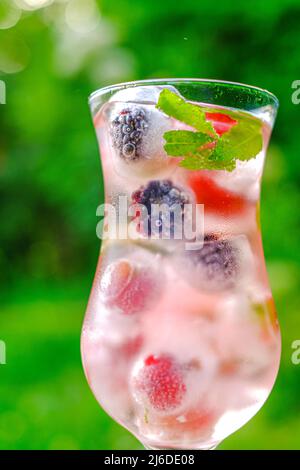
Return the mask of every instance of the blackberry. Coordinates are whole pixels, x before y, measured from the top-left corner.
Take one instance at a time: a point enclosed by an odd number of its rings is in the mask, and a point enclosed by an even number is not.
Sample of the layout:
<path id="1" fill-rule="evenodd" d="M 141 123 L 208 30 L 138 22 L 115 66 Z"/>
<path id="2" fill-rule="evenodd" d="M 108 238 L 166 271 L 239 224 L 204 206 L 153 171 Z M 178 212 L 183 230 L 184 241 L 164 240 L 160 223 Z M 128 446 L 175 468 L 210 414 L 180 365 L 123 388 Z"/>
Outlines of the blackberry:
<path id="1" fill-rule="evenodd" d="M 141 156 L 141 146 L 143 137 L 148 127 L 148 122 L 145 110 L 140 107 L 133 107 L 131 108 L 126 108 L 119 112 L 117 116 L 113 120 L 111 124 L 111 133 L 113 145 L 118 151 L 121 158 L 128 162 L 139 159 Z"/>
<path id="2" fill-rule="evenodd" d="M 180 218 L 181 228 L 184 217 L 184 205 L 190 202 L 188 194 L 180 188 L 176 186 L 169 180 L 153 180 L 148 183 L 147 186 L 143 186 L 132 194 L 132 198 L 133 202 L 143 205 L 147 210 L 147 217 L 142 219 L 140 226 L 141 230 L 144 234 L 151 235 L 149 234 L 174 238 L 175 225 Z M 154 212 L 153 205 L 165 206 L 160 212 Z"/>
<path id="3" fill-rule="evenodd" d="M 215 235 L 207 235 L 204 239 L 204 246 L 199 250 L 188 252 L 193 265 L 196 269 L 197 273 L 192 275 L 192 276 L 199 287 L 217 289 L 221 289 L 233 287 L 237 279 L 239 272 L 238 249 L 229 240 L 217 238 Z"/>

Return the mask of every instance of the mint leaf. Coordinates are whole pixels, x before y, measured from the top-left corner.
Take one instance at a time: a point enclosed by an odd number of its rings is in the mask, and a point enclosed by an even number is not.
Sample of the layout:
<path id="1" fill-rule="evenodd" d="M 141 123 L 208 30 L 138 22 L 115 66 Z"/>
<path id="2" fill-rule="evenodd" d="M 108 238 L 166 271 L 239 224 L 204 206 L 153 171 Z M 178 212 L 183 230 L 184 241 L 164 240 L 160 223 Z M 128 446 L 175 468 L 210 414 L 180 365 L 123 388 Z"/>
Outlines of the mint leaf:
<path id="1" fill-rule="evenodd" d="M 210 148 L 206 145 L 213 143 L 214 139 L 206 134 L 198 132 L 176 130 L 167 132 L 163 135 L 166 141 L 164 148 L 168 155 L 172 157 L 184 157 L 179 164 L 181 166 L 190 169 L 203 169 L 207 168 L 214 169 L 230 168 L 231 170 L 235 165 L 235 163 L 228 155 L 226 163 L 224 160 L 225 153 L 220 153 L 221 145 L 217 148 Z"/>
<path id="2" fill-rule="evenodd" d="M 207 156 L 208 165 L 210 165 L 210 169 L 223 170 L 232 171 L 236 166 L 236 162 L 230 150 L 222 140 L 223 139 L 219 139 L 216 144 L 211 153 Z"/>
<path id="3" fill-rule="evenodd" d="M 223 153 L 231 153 L 233 158 L 244 161 L 255 157 L 261 151 L 263 143 L 261 128 L 262 124 L 260 121 L 254 118 L 246 117 L 240 117 L 237 124 L 231 128 L 229 132 L 224 134 L 219 140 L 217 145 L 221 144 Z"/>
<path id="4" fill-rule="evenodd" d="M 211 170 L 224 170 L 231 171 L 235 168 L 236 164 L 235 160 L 229 157 L 229 158 L 224 159 L 222 153 L 219 153 L 219 149 L 216 147 L 212 149 L 206 149 L 199 153 L 187 156 L 179 162 L 179 166 L 183 167 L 190 170 L 202 170 L 206 169 Z"/>
<path id="5" fill-rule="evenodd" d="M 218 108 L 201 107 L 188 102 L 176 94 L 165 88 L 160 94 L 158 102 L 156 107 L 168 115 L 190 126 L 195 128 L 197 132 L 182 130 L 167 131 L 164 135 L 166 142 L 164 149 L 170 157 L 182 157 L 179 166 L 192 170 L 199 170 L 203 169 L 232 171 L 236 166 L 236 160 L 246 161 L 255 157 L 261 150 L 263 145 L 262 132 L 262 122 L 258 119 L 241 111 L 224 111 Z M 210 113 L 214 112 L 232 117 L 237 123 L 230 128 L 227 132 L 223 133 L 221 137 L 217 134 L 212 125 L 206 118 L 205 112 Z"/>
<path id="6" fill-rule="evenodd" d="M 216 136 L 215 131 L 211 123 L 206 120 L 205 114 L 201 107 L 193 104 L 186 101 L 178 95 L 168 89 L 164 89 L 160 94 L 156 107 L 163 112 L 169 116 L 174 118 L 194 128 L 198 131 L 211 134 L 211 135 Z"/>
<path id="7" fill-rule="evenodd" d="M 164 148 L 168 155 L 177 157 L 195 154 L 200 152 L 200 150 L 205 144 L 213 142 L 213 138 L 204 133 L 180 130 L 176 130 L 172 131 L 169 131 L 164 134 L 164 137 L 166 141 Z"/>

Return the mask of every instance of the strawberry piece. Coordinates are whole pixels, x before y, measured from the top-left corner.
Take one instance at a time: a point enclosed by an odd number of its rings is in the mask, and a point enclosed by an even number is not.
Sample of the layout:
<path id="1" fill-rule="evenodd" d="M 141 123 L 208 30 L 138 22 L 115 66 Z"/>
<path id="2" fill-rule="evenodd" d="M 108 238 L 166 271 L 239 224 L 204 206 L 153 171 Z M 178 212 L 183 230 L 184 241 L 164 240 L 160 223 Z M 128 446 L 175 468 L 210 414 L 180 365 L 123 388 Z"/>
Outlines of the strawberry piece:
<path id="1" fill-rule="evenodd" d="M 140 334 L 134 338 L 126 341 L 121 346 L 119 351 L 124 358 L 129 359 L 133 357 L 140 352 L 141 349 L 143 344 L 143 338 Z"/>
<path id="2" fill-rule="evenodd" d="M 105 270 L 102 277 L 101 282 L 101 289 L 104 294 L 108 298 L 114 299 L 118 297 L 129 283 L 132 277 L 133 273 L 133 268 L 130 263 L 126 260 L 121 260 L 116 262 L 109 265 Z"/>
<path id="3" fill-rule="evenodd" d="M 217 213 L 224 216 L 241 214 L 247 207 L 249 203 L 241 196 L 221 187 L 211 178 L 207 176 L 204 172 L 199 171 L 189 173 L 189 184 L 195 194 L 197 204 L 204 204 L 204 209 L 206 212 Z"/>
<path id="4" fill-rule="evenodd" d="M 141 369 L 136 377 L 135 384 L 137 390 L 143 401 L 145 397 L 156 411 L 164 412 L 173 410 L 180 406 L 186 393 L 186 386 L 184 382 L 183 372 L 181 368 L 170 355 L 155 356 L 150 354 L 145 360 Z"/>
<path id="5" fill-rule="evenodd" d="M 105 302 L 109 307 L 116 307 L 126 314 L 133 314 L 145 310 L 149 301 L 153 298 L 156 291 L 156 284 L 152 274 L 148 272 L 146 268 L 137 268 L 127 260 L 119 260 L 108 265 L 104 271 L 101 280 L 100 287 L 101 291 L 104 296 Z"/>
<path id="6" fill-rule="evenodd" d="M 237 124 L 237 121 L 233 119 L 229 116 L 225 114 L 219 113 L 214 113 L 206 112 L 205 115 L 207 120 L 211 122 L 217 134 L 220 136 L 229 131 L 233 126 Z"/>
<path id="7" fill-rule="evenodd" d="M 238 360 L 233 358 L 234 359 L 225 359 L 222 361 L 221 361 L 219 369 L 220 374 L 225 376 L 237 374 L 239 369 L 240 364 Z"/>
<path id="8" fill-rule="evenodd" d="M 187 435 L 192 436 L 196 438 L 204 432 L 212 428 L 217 419 L 217 414 L 207 409 L 201 409 L 199 406 L 199 409 L 192 409 L 183 414 L 183 420 L 178 420 L 178 416 L 163 416 L 160 421 L 160 426 L 168 426 L 173 432 L 177 432 L 179 434 L 185 433 Z"/>

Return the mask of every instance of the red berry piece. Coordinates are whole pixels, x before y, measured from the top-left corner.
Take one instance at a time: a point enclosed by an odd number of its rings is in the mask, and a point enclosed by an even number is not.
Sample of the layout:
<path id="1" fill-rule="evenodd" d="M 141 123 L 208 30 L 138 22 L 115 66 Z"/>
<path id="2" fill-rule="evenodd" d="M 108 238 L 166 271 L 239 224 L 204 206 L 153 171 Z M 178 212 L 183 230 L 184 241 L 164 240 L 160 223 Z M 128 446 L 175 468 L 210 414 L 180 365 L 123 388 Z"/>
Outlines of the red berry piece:
<path id="1" fill-rule="evenodd" d="M 129 359 L 133 357 L 139 353 L 142 347 L 143 343 L 143 339 L 141 335 L 139 335 L 132 339 L 125 341 L 120 348 L 120 352 L 124 358 Z"/>
<path id="2" fill-rule="evenodd" d="M 221 187 L 211 178 L 204 173 L 199 171 L 200 172 L 191 172 L 189 179 L 189 184 L 195 194 L 196 198 L 198 204 L 203 204 L 206 212 L 218 213 L 224 216 L 235 215 L 241 214 L 248 207 L 249 203 L 241 196 Z"/>
<path id="3" fill-rule="evenodd" d="M 181 405 L 186 393 L 186 386 L 184 380 L 184 375 L 182 367 L 169 355 L 164 355 L 158 356 L 150 355 L 145 360 L 135 379 L 135 388 L 137 392 L 138 399 L 144 402 L 148 402 L 153 407 L 155 411 L 162 412 L 172 411 Z"/>
<path id="4" fill-rule="evenodd" d="M 225 114 L 221 113 L 214 113 L 206 112 L 205 115 L 207 120 L 211 122 L 217 134 L 220 136 L 229 131 L 233 126 L 237 124 L 237 121 L 233 119 L 229 116 Z"/>
<path id="5" fill-rule="evenodd" d="M 156 296 L 156 283 L 154 277 L 147 268 L 139 268 L 126 259 L 122 259 L 109 264 L 104 270 L 101 278 L 100 287 L 101 291 L 104 296 L 105 302 L 109 307 L 117 307 L 122 313 L 129 314 L 133 314 L 145 310 L 149 302 Z"/>
<path id="6" fill-rule="evenodd" d="M 105 269 L 102 276 L 101 281 L 101 290 L 105 295 L 109 299 L 114 299 L 118 297 L 123 291 L 132 278 L 133 272 L 133 268 L 129 261 L 125 260 L 119 260 L 108 265 Z"/>
<path id="7" fill-rule="evenodd" d="M 217 416 L 213 411 L 205 408 L 205 406 L 202 410 L 200 405 L 199 409 L 192 409 L 183 414 L 184 419 L 178 421 L 178 416 L 162 416 L 160 420 L 160 425 L 164 427 L 169 427 L 173 433 L 177 433 L 181 435 L 184 433 L 189 436 L 196 438 L 205 432 L 209 431 L 213 426 L 216 421 Z"/>

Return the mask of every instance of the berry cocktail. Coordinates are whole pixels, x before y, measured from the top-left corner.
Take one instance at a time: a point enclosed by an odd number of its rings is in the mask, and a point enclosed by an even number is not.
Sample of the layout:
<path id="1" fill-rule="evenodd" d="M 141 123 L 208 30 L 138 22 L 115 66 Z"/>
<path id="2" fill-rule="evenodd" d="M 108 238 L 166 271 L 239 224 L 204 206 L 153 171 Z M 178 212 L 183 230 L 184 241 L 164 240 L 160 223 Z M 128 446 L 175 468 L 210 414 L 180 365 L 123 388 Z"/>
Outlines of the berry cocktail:
<path id="1" fill-rule="evenodd" d="M 91 96 L 90 103 L 100 147 L 105 186 L 105 201 L 117 220 L 112 231 L 111 220 L 104 220 L 101 252 L 82 332 L 82 354 L 84 367 L 89 384 L 99 403 L 114 419 L 132 432 L 146 447 L 156 449 L 210 449 L 247 422 L 262 407 L 272 388 L 278 371 L 280 355 L 280 333 L 265 267 L 259 221 L 260 186 L 266 150 L 277 110 L 277 99 L 266 91 L 244 85 L 222 82 L 177 79 L 124 84 L 101 90 Z M 127 202 L 127 211 L 124 216 L 123 201 Z"/>

